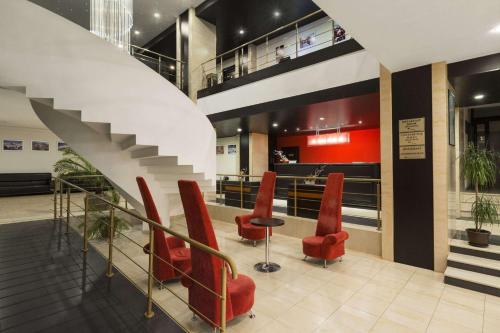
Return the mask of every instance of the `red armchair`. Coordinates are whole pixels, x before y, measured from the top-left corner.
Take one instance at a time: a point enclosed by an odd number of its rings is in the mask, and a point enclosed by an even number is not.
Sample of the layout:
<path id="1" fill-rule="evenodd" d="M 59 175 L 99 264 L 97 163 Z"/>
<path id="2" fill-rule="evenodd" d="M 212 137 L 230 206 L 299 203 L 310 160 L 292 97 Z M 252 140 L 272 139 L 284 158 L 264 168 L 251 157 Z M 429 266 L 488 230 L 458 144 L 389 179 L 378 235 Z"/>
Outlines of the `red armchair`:
<path id="1" fill-rule="evenodd" d="M 305 256 L 304 261 L 308 256 L 323 259 L 325 269 L 328 260 L 332 260 L 344 255 L 344 243 L 349 237 L 348 233 L 341 230 L 341 222 L 342 196 L 344 176 L 338 173 L 330 173 L 328 177 L 321 203 L 316 231 L 316 235 L 304 238 L 303 241 L 303 252 Z"/>
<path id="2" fill-rule="evenodd" d="M 154 227 L 154 253 L 164 260 L 169 263 L 182 272 L 188 272 L 191 268 L 191 256 L 190 249 L 185 247 L 185 242 L 178 238 L 171 236 L 167 236 L 163 230 Z M 152 220 L 162 225 L 162 223 L 153 199 L 145 180 L 141 177 L 136 178 L 140 190 L 146 212 L 148 219 Z M 167 281 L 181 276 L 182 274 L 160 259 L 155 256 L 153 263 L 153 273 L 156 279 L 160 281 Z M 147 243 L 143 249 L 146 254 L 149 254 L 150 243 Z"/>
<path id="3" fill-rule="evenodd" d="M 188 228 L 189 237 L 214 249 L 218 250 L 218 246 L 210 217 L 197 183 L 193 181 L 186 181 L 180 180 L 179 185 L 180 193 Z M 254 302 L 255 282 L 249 277 L 241 274 L 235 279 L 228 273 L 227 282 L 226 321 L 229 321 L 235 317 L 251 311 Z M 192 246 L 192 269 L 190 276 L 210 289 L 220 295 L 221 289 L 221 272 L 224 262 L 218 258 Z M 182 284 L 188 288 L 190 307 L 198 311 L 216 324 L 220 326 L 220 299 L 204 288 L 188 279 L 182 278 Z M 249 315 L 253 318 L 253 314 Z M 214 325 L 207 321 L 210 325 Z"/>
<path id="4" fill-rule="evenodd" d="M 255 226 L 249 223 L 250 219 L 257 217 L 272 217 L 272 209 L 274 196 L 276 176 L 276 172 L 265 172 L 262 179 L 256 199 L 254 210 L 251 214 L 244 215 L 235 217 L 235 221 L 238 226 L 238 235 L 245 239 L 252 240 L 255 247 L 257 242 L 255 241 L 265 239 L 265 227 Z M 269 228 L 270 236 L 272 235 L 272 228 Z"/>

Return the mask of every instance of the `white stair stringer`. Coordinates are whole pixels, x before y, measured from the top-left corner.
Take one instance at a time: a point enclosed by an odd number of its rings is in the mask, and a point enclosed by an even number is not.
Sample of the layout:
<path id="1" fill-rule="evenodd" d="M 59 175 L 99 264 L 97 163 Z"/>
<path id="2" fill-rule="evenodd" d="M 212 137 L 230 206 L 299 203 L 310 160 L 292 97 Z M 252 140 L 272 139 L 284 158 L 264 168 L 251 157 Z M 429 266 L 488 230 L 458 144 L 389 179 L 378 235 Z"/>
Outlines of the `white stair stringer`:
<path id="1" fill-rule="evenodd" d="M 181 213 L 178 197 L 177 180 L 185 178 L 199 181 L 203 191 L 215 189 L 215 132 L 209 121 L 198 109 L 195 104 L 172 84 L 140 62 L 82 28 L 53 13 L 25 0 L 1 0 L 0 5 L 0 36 L 0 87 L 24 93 L 31 101 L 34 111 L 47 127 L 93 164 L 118 188 L 120 192 L 136 208 L 142 210 L 141 198 L 135 180 L 135 176 L 143 176 L 148 182 L 163 219 L 168 223 L 169 216 Z M 168 205 L 175 201 L 177 206 Z"/>

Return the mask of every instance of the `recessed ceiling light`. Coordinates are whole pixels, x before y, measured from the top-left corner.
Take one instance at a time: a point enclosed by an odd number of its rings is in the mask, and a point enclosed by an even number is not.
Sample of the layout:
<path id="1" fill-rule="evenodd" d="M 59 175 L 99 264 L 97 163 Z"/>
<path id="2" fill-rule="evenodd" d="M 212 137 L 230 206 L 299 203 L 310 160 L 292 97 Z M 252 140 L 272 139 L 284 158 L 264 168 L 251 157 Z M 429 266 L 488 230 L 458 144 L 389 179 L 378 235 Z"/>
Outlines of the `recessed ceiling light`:
<path id="1" fill-rule="evenodd" d="M 237 132 L 242 132 L 242 130 L 243 129 L 239 128 L 238 127 Z"/>
<path id="2" fill-rule="evenodd" d="M 500 24 L 496 26 L 489 31 L 492 33 L 496 33 L 500 34 Z"/>
<path id="3" fill-rule="evenodd" d="M 135 35 L 139 35 L 140 33 L 140 31 L 139 30 L 135 30 L 134 33 Z"/>
<path id="4" fill-rule="evenodd" d="M 320 117 L 319 119 L 320 121 L 324 121 L 326 119 L 324 117 Z"/>
<path id="5" fill-rule="evenodd" d="M 277 10 L 273 12 L 274 17 L 280 17 L 281 16 L 281 12 Z"/>
<path id="6" fill-rule="evenodd" d="M 173 65 L 171 65 L 169 66 L 170 70 L 175 70 L 175 66 Z"/>
<path id="7" fill-rule="evenodd" d="M 284 129 L 284 132 L 287 132 L 287 129 Z"/>
<path id="8" fill-rule="evenodd" d="M 271 125 L 274 127 L 278 127 L 278 122 L 277 124 L 276 122 Z"/>
<path id="9" fill-rule="evenodd" d="M 474 96 L 475 101 L 476 100 L 480 100 L 484 98 L 486 96 L 483 94 L 478 94 Z"/>
<path id="10" fill-rule="evenodd" d="M 241 35 L 245 34 L 245 30 L 244 29 L 240 29 L 239 32 L 240 36 Z"/>
<path id="11" fill-rule="evenodd" d="M 156 12 L 152 15 L 156 18 L 160 18 L 161 16 L 159 12 Z"/>
<path id="12" fill-rule="evenodd" d="M 298 131 L 300 131 L 300 128 L 298 127 L 295 129 Z"/>
<path id="13" fill-rule="evenodd" d="M 359 119 L 358 124 L 362 124 L 363 122 L 364 121 L 360 120 Z"/>

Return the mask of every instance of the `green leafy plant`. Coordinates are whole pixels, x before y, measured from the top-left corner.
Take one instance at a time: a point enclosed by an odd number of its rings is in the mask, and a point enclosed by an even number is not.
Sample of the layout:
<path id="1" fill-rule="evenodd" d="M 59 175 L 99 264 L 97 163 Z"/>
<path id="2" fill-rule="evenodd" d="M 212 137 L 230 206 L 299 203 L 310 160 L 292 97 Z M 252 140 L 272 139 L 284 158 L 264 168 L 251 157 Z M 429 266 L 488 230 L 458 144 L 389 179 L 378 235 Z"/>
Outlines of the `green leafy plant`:
<path id="1" fill-rule="evenodd" d="M 496 202 L 487 196 L 479 194 L 480 187 L 482 189 L 495 185 L 497 170 L 496 164 L 497 154 L 493 151 L 477 148 L 474 144 L 470 143 L 466 148 L 462 157 L 463 171 L 465 178 L 469 180 L 474 187 L 475 193 L 475 200 L 472 205 L 471 214 L 475 223 L 475 231 L 478 232 L 481 230 L 483 223 L 491 224 L 495 224 L 499 222 L 496 207 Z"/>

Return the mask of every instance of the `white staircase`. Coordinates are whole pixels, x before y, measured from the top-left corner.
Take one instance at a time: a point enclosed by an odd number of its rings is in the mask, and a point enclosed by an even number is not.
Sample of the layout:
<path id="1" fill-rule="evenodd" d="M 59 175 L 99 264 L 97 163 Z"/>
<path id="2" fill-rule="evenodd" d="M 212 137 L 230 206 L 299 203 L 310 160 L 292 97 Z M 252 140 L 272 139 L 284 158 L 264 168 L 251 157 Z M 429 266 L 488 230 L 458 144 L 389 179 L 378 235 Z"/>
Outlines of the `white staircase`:
<path id="1" fill-rule="evenodd" d="M 491 294 L 496 296 L 500 296 L 500 246 L 491 245 L 487 248 L 481 248 L 470 246 L 466 241 L 453 239 L 450 244 L 450 253 L 448 257 L 448 266 L 444 274 L 445 278 L 445 283 L 473 290 Z"/>
<path id="2" fill-rule="evenodd" d="M 142 202 L 135 180 L 135 176 L 143 176 L 148 182 L 164 220 L 168 223 L 168 217 L 182 212 L 178 199 L 177 179 L 196 179 L 204 191 L 213 190 L 215 185 L 215 132 L 209 121 L 198 109 L 195 104 L 172 84 L 140 62 L 115 47 L 65 19 L 25 0 L 1 0 L 0 5 L 0 88 L 15 90 L 25 94 L 30 100 L 34 111 L 47 127 L 100 170 L 137 209 L 142 210 Z"/>

